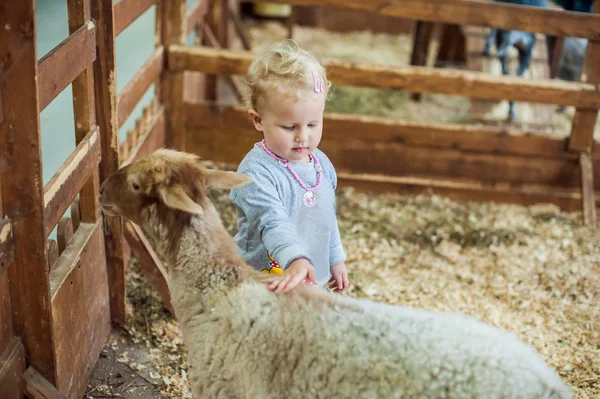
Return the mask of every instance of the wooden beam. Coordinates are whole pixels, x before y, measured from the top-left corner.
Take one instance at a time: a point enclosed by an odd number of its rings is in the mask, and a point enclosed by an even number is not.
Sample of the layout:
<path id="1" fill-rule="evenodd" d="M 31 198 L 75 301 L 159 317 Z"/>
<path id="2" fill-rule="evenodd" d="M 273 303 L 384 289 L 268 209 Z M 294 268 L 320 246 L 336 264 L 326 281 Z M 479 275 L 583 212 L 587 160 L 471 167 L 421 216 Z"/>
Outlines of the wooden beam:
<path id="1" fill-rule="evenodd" d="M 239 84 L 235 81 L 231 75 L 225 75 L 224 78 L 227 83 L 232 89 L 236 98 L 239 102 L 243 102 L 242 90 Z M 205 37 L 208 42 L 210 46 L 216 49 L 221 49 L 222 47 L 219 41 L 208 24 L 204 26 Z"/>
<path id="2" fill-rule="evenodd" d="M 586 106 L 580 105 L 576 111 L 572 124 L 571 137 L 569 144 L 569 149 L 576 152 L 585 151 L 590 151 L 593 143 L 593 138 L 597 117 L 598 119 L 598 106 Z M 591 83 L 597 87 L 600 82 L 600 68 L 597 67 L 600 65 L 600 40 L 588 41 L 583 69 L 587 75 L 587 83 Z M 600 0 L 594 4 L 593 13 L 600 18 Z"/>
<path id="3" fill-rule="evenodd" d="M 584 223 L 589 226 L 596 227 L 596 202 L 594 198 L 594 181 L 592 164 L 589 153 L 581 151 L 579 161 L 580 161 L 581 179 L 581 192 L 583 213 Z"/>
<path id="4" fill-rule="evenodd" d="M 160 76 L 163 70 L 164 54 L 164 48 L 159 46 L 151 57 L 127 84 L 118 97 L 117 108 L 118 124 L 119 128 L 123 125 L 143 96 L 150 87 Z"/>
<path id="5" fill-rule="evenodd" d="M 512 76 L 491 76 L 485 73 L 444 69 L 434 69 L 422 67 L 399 67 L 348 62 L 344 61 L 331 61 L 326 64 L 328 77 L 334 84 L 375 87 L 415 92 L 436 93 L 468 97 L 502 100 L 508 100 L 565 105 L 575 105 L 581 107 L 595 108 L 600 107 L 600 93 L 593 84 L 568 82 L 553 80 L 529 80 Z M 252 53 L 213 49 L 202 47 L 189 47 L 172 45 L 168 49 L 168 65 L 170 70 L 178 71 L 187 70 L 216 74 L 244 75 L 256 55 Z"/>
<path id="6" fill-rule="evenodd" d="M 148 10 L 151 6 L 156 4 L 158 0 L 122 0 L 114 5 L 114 12 L 115 20 L 114 22 L 115 36 L 118 36 L 122 32 L 138 18 Z"/>
<path id="7" fill-rule="evenodd" d="M 0 220 L 0 276 L 2 276 L 7 267 L 14 262 L 15 258 L 15 245 L 12 222 L 11 219 L 5 218 Z"/>
<path id="8" fill-rule="evenodd" d="M 53 300 L 66 280 L 67 280 L 81 259 L 82 254 L 85 250 L 91 238 L 98 226 L 97 224 L 82 223 L 74 234 L 70 242 L 66 247 L 60 256 L 55 266 L 50 274 L 50 287 L 51 299 Z"/>
<path id="9" fill-rule="evenodd" d="M 90 131 L 84 140 L 82 140 L 73 152 L 49 181 L 44 188 L 44 231 L 47 236 L 50 234 L 65 212 L 97 168 L 101 158 L 101 149 L 100 136 L 97 126 L 94 130 Z"/>
<path id="10" fill-rule="evenodd" d="M 13 232 L 15 240 L 15 263 L 8 268 L 14 330 L 16 335 L 20 337 L 26 349 L 29 364 L 41 373 L 48 381 L 55 382 L 55 374 L 53 342 L 49 292 L 48 271 L 46 265 L 46 236 L 44 230 L 43 178 L 42 169 L 38 87 L 38 65 L 35 46 L 36 30 L 34 5 L 32 1 L 12 2 L 10 7 L 3 7 L 2 16 L 4 29 L 0 42 L 0 51 L 9 50 L 3 59 L 10 60 L 10 68 L 6 71 L 0 88 L 4 102 L 4 121 L 0 127 L 0 139 L 11 144 L 2 147 L 9 164 L 8 170 L 2 171 L 2 198 L 5 215 L 13 221 Z"/>
<path id="11" fill-rule="evenodd" d="M 235 29 L 238 35 L 245 50 L 250 51 L 252 47 L 249 33 L 239 13 L 230 7 L 228 7 L 228 11 L 229 15 L 232 20 Z M 292 13 L 288 20 L 288 24 L 293 24 L 293 10 Z M 292 26 L 288 25 L 288 29 L 290 32 L 293 30 Z M 291 38 L 291 33 L 289 33 L 289 37 Z"/>
<path id="12" fill-rule="evenodd" d="M 272 3 L 281 3 L 299 6 L 343 8 L 370 12 L 387 16 L 410 19 L 455 24 L 492 27 L 506 29 L 592 39 L 600 39 L 600 19 L 597 15 L 553 9 L 474 0 L 429 0 L 425 3 L 421 0 L 374 0 L 370 1 L 358 0 L 273 0 Z"/>
<path id="13" fill-rule="evenodd" d="M 185 132 L 183 108 L 184 84 L 184 75 L 183 71 L 167 71 L 161 83 L 163 92 L 162 102 L 166 107 L 167 131 L 167 145 L 171 148 L 179 150 L 185 150 Z M 185 45 L 186 2 L 183 0 L 172 0 L 168 2 L 165 2 L 162 14 L 162 43 L 165 48 L 171 45 Z"/>
<path id="14" fill-rule="evenodd" d="M 32 367 L 30 366 L 26 371 L 23 376 L 25 383 L 25 390 L 28 397 L 32 399 L 68 399 L 67 397 L 57 390 L 57 388 L 48 381 Z"/>
<path id="15" fill-rule="evenodd" d="M 162 106 L 147 127 L 145 132 L 139 137 L 136 146 L 130 150 L 128 157 L 123 161 L 122 166 L 127 165 L 139 159 L 149 155 L 156 150 L 165 146 L 166 140 L 165 118 L 164 109 Z"/>
<path id="16" fill-rule="evenodd" d="M 0 389 L 3 399 L 23 399 L 23 374 L 25 371 L 25 353 L 23 345 L 18 338 L 13 338 L 3 352 L 0 352 Z"/>
<path id="17" fill-rule="evenodd" d="M 119 142 L 117 116 L 115 40 L 113 0 L 97 0 L 93 1 L 92 16 L 97 24 L 97 36 L 98 60 L 94 64 L 94 78 L 96 98 L 96 114 L 101 136 L 101 152 L 102 158 L 99 171 L 99 182 L 103 181 L 119 168 L 118 147 Z M 120 218 L 107 216 L 103 218 L 104 222 L 105 245 L 111 302 L 111 316 L 113 321 L 124 325 L 126 321 L 125 310 L 125 260 L 123 256 L 123 237 L 122 222 Z"/>
<path id="18" fill-rule="evenodd" d="M 96 124 L 93 67 L 91 64 L 72 82 L 72 89 L 75 135 L 76 146 L 83 140 Z M 94 222 L 100 218 L 100 211 L 99 204 L 97 200 L 99 185 L 95 178 L 85 184 L 80 193 L 80 200 L 77 204 L 79 217 L 78 223 L 82 218 L 84 222 Z M 68 0 L 67 2 L 69 33 L 73 34 L 91 18 L 90 1 Z"/>
<path id="19" fill-rule="evenodd" d="M 39 61 L 38 74 L 39 72 L 39 106 L 40 112 L 86 69 L 96 60 L 96 37 L 95 26 L 93 22 L 87 21 L 84 25 L 62 42 Z"/>
<path id="20" fill-rule="evenodd" d="M 365 126 L 358 123 L 349 124 L 345 121 L 337 126 L 324 120 L 325 131 L 320 147 L 333 162 L 338 170 L 350 173 L 380 174 L 390 176 L 433 177 L 442 179 L 467 178 L 492 186 L 503 182 L 517 187 L 533 184 L 558 187 L 571 190 L 578 189 L 580 185 L 580 176 L 577 156 L 557 156 L 525 155 L 508 153 L 484 152 L 478 149 L 459 149 L 459 147 L 435 147 L 436 140 L 423 139 L 418 146 L 415 142 L 389 139 L 380 141 L 377 131 L 366 130 Z M 256 132 L 249 121 L 244 129 L 229 127 L 228 122 L 222 125 L 216 124 L 209 127 L 188 128 L 189 151 L 216 162 L 238 163 L 252 146 L 260 139 L 260 133 Z M 477 146 L 467 140 L 458 140 L 468 146 Z M 600 167 L 600 158 L 594 158 L 594 165 Z M 595 184 L 600 184 L 600 176 L 594 176 Z M 344 130 L 338 128 L 346 126 Z"/>
<path id="21" fill-rule="evenodd" d="M 383 145 L 398 143 L 416 147 L 457 149 L 464 152 L 498 154 L 508 154 L 576 160 L 576 155 L 565 152 L 566 139 L 562 138 L 532 134 L 514 129 L 462 124 L 439 124 L 404 121 L 382 117 L 335 113 L 325 113 L 324 118 L 325 135 L 336 140 L 351 139 L 377 142 Z M 253 129 L 246 111 L 242 106 L 220 105 L 212 103 L 185 103 L 186 125 L 190 128 L 200 127 L 207 128 L 214 127 L 218 129 Z"/>
<path id="22" fill-rule="evenodd" d="M 371 174 L 357 174 L 342 172 L 338 174 L 338 187 L 352 187 L 359 191 L 366 192 L 397 192 L 414 195 L 423 194 L 431 195 L 432 193 L 446 197 L 456 201 L 482 201 L 496 203 L 514 203 L 524 205 L 533 205 L 539 203 L 552 203 L 567 211 L 573 211 L 579 208 L 581 201 L 580 195 L 575 191 L 569 191 L 554 187 L 534 185 L 515 187 L 508 185 L 489 186 L 481 183 L 441 178 L 430 178 L 400 177 Z"/>
<path id="23" fill-rule="evenodd" d="M 125 228 L 125 237 L 128 243 L 138 260 L 147 277 L 150 281 L 153 287 L 160 295 L 163 303 L 172 314 L 175 314 L 172 306 L 170 293 L 168 285 L 168 276 L 165 268 L 148 241 L 139 227 L 128 222 Z"/>
<path id="24" fill-rule="evenodd" d="M 434 22 L 417 21 L 415 24 L 415 28 L 413 38 L 413 46 L 411 56 L 410 65 L 415 66 L 426 66 L 427 58 L 429 52 L 429 48 L 435 26 Z M 421 93 L 413 93 L 410 98 L 414 101 L 421 101 Z"/>
<path id="25" fill-rule="evenodd" d="M 191 10 L 186 14 L 186 36 L 190 34 L 198 25 L 202 24 L 206 15 L 208 11 L 210 0 L 198 0 Z"/>

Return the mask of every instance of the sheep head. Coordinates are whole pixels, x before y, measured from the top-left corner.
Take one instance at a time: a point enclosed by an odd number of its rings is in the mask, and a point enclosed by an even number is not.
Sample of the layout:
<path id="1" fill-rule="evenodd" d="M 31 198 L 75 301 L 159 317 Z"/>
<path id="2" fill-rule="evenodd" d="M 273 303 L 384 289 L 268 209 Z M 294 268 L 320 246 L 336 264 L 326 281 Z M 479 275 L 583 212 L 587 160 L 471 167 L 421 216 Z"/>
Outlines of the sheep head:
<path id="1" fill-rule="evenodd" d="M 120 216 L 142 226 L 142 217 L 144 209 L 154 205 L 162 209 L 173 210 L 196 215 L 203 214 L 205 206 L 210 205 L 206 192 L 210 189 L 229 189 L 245 185 L 251 182 L 251 178 L 245 175 L 233 172 L 206 169 L 199 164 L 200 158 L 192 154 L 166 149 L 160 149 L 145 158 L 135 162 L 122 168 L 106 179 L 101 185 L 99 202 L 105 214 L 111 216 Z"/>

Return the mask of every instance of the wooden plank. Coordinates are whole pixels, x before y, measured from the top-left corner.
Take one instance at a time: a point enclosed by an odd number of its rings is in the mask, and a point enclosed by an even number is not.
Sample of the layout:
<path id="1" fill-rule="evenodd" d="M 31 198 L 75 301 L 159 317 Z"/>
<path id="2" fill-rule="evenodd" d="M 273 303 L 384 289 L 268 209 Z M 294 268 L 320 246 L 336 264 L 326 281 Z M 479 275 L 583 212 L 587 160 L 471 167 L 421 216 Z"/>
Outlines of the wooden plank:
<path id="1" fill-rule="evenodd" d="M 329 79 L 336 84 L 385 88 L 414 92 L 438 93 L 460 96 L 500 100 L 505 99 L 510 100 L 565 105 L 576 105 L 580 107 L 600 107 L 600 94 L 593 84 L 568 82 L 553 80 L 528 80 L 513 76 L 491 76 L 485 73 L 447 69 L 434 69 L 422 67 L 400 67 L 349 62 L 345 61 L 329 61 L 326 65 Z M 212 49 L 203 47 L 187 47 L 173 44 L 168 50 L 168 64 L 170 69 L 201 71 L 206 73 L 244 75 L 255 56 L 254 53 Z"/>
<path id="2" fill-rule="evenodd" d="M 600 39 L 600 19 L 596 15 L 545 8 L 472 0 L 430 0 L 426 2 L 419 0 L 404 0 L 400 1 L 378 0 L 367 1 L 359 0 L 274 0 L 270 2 L 301 6 L 342 8 L 376 13 L 381 15 L 418 20 L 466 25 L 483 26 L 548 34 L 595 39 Z"/>
<path id="3" fill-rule="evenodd" d="M 44 228 L 47 237 L 50 234 L 58 222 L 87 181 L 91 178 L 101 159 L 101 149 L 100 134 L 97 127 L 94 130 L 89 132 L 85 139 L 81 141 L 74 151 L 63 164 L 46 185 L 44 189 Z"/>
<path id="4" fill-rule="evenodd" d="M 9 161 L 10 170 L 2 172 L 2 199 L 6 216 L 12 219 L 15 242 L 15 265 L 8 267 L 14 328 L 16 335 L 21 338 L 28 354 L 28 362 L 51 382 L 55 382 L 54 356 L 49 291 L 48 272 L 46 266 L 46 236 L 44 230 L 43 176 L 42 171 L 38 92 L 37 83 L 37 60 L 35 46 L 35 27 L 33 2 L 12 2 L 10 7 L 4 7 L 2 16 L 4 29 L 0 39 L 0 49 L 9 49 L 9 54 L 2 53 L 10 59 L 10 68 L 5 74 L 0 88 L 3 98 L 12 100 L 4 102 L 4 121 L 0 128 L 0 138 L 12 144 L 3 148 Z"/>
<path id="5" fill-rule="evenodd" d="M 117 115 L 115 40 L 114 27 L 113 0 L 97 0 L 92 3 L 92 16 L 97 24 L 97 34 L 98 62 L 94 62 L 94 78 L 96 98 L 96 116 L 101 135 L 101 153 L 102 159 L 99 172 L 99 181 L 103 181 L 119 168 L 118 147 L 118 130 Z M 122 223 L 120 218 L 107 216 L 103 218 L 106 247 L 107 268 L 109 273 L 111 306 L 111 317 L 116 323 L 125 324 L 125 262 L 123 258 L 123 238 Z"/>
<path id="6" fill-rule="evenodd" d="M 421 21 L 417 21 L 415 25 L 415 31 L 413 37 L 413 46 L 411 56 L 410 65 L 415 66 L 426 66 L 427 58 L 429 52 L 429 48 L 433 33 L 435 24 L 431 22 Z M 413 93 L 410 98 L 414 101 L 420 101 L 421 97 L 421 93 Z"/>
<path id="7" fill-rule="evenodd" d="M 88 21 L 84 25 L 62 42 L 39 61 L 39 67 L 38 71 L 40 112 L 46 108 L 48 104 L 96 60 L 96 34 L 94 22 Z"/>
<path id="8" fill-rule="evenodd" d="M 205 17 L 208 11 L 209 5 L 210 0 L 198 0 L 191 10 L 187 13 L 186 18 L 186 36 L 188 36 L 197 26 L 202 24 Z"/>
<path id="9" fill-rule="evenodd" d="M 202 30 L 202 40 L 201 44 L 204 46 L 213 46 L 211 43 L 212 40 L 217 41 L 213 33 L 213 38 L 209 37 L 210 33 L 216 31 L 217 24 L 215 19 L 216 7 L 215 7 L 217 0 L 210 0 L 208 8 L 208 12 Z M 218 76 L 214 74 L 204 74 L 204 88 L 203 99 L 210 101 L 217 101 L 218 97 Z"/>
<path id="10" fill-rule="evenodd" d="M 581 192 L 583 213 L 584 223 L 589 226 L 596 227 L 596 202 L 594 198 L 594 181 L 592 164 L 589 153 L 585 152 L 580 152 L 580 159 L 581 183 Z"/>
<path id="11" fill-rule="evenodd" d="M 231 7 L 228 7 L 228 12 L 231 19 L 234 27 L 236 31 L 244 49 L 248 51 L 252 49 L 251 41 L 249 33 L 241 17 L 238 12 Z M 288 22 L 289 24 L 287 29 L 291 32 L 293 29 L 293 11 L 292 13 L 292 17 L 289 18 Z M 291 38 L 292 34 L 291 33 L 287 36 Z"/>
<path id="12" fill-rule="evenodd" d="M 8 273 L 2 273 L 0 276 L 0 356 L 9 346 L 14 336 L 11 311 L 10 293 L 8 277 Z M 0 386 L 3 386 L 1 382 Z"/>
<path id="13" fill-rule="evenodd" d="M 24 348 L 19 339 L 14 338 L 3 353 L 0 352 L 0 385 L 3 399 L 23 399 L 23 374 L 25 371 L 25 353 Z"/>
<path id="14" fill-rule="evenodd" d="M 29 398 L 36 399 L 68 399 L 67 397 L 57 390 L 55 386 L 48 381 L 32 367 L 30 366 L 25 372 L 23 376 L 25 383 L 25 390 Z"/>
<path id="15" fill-rule="evenodd" d="M 129 245 L 136 256 L 146 276 L 150 281 L 154 289 L 159 293 L 164 304 L 170 312 L 174 315 L 168 284 L 168 276 L 165 268 L 148 241 L 139 227 L 128 222 L 125 227 L 125 237 Z"/>
<path id="16" fill-rule="evenodd" d="M 48 239 L 46 243 L 47 253 L 47 264 L 48 270 L 52 270 L 56 264 L 58 260 L 59 256 L 59 250 L 57 241 L 52 239 Z"/>
<path id="17" fill-rule="evenodd" d="M 233 79 L 231 75 L 225 75 L 223 77 L 227 83 L 232 89 L 236 98 L 239 102 L 243 102 L 243 98 L 242 89 L 240 85 Z M 204 26 L 205 37 L 208 42 L 210 46 L 216 49 L 221 49 L 222 47 L 219 41 L 208 24 Z"/>
<path id="18" fill-rule="evenodd" d="M 539 203 L 552 203 L 567 211 L 573 211 L 579 208 L 581 200 L 579 194 L 573 191 L 562 191 L 558 188 L 539 186 L 511 187 L 507 185 L 487 186 L 478 182 L 465 182 L 446 179 L 403 177 L 398 177 L 368 174 L 354 174 L 342 172 L 338 174 L 338 187 L 352 187 L 359 191 L 366 192 L 397 192 L 414 195 L 425 194 L 429 195 L 434 194 L 444 196 L 456 201 L 482 201 L 496 203 L 514 203 L 524 205 L 531 205 Z"/>
<path id="19" fill-rule="evenodd" d="M 54 299 L 61 287 L 69 277 L 80 261 L 81 255 L 84 251 L 90 239 L 98 225 L 94 224 L 82 223 L 79 228 L 74 234 L 70 243 L 65 249 L 59 258 L 56 265 L 50 273 L 50 287 L 51 299 Z"/>
<path id="20" fill-rule="evenodd" d="M 137 160 L 147 156 L 158 149 L 164 147 L 166 142 L 166 131 L 164 109 L 162 106 L 147 127 L 145 132 L 138 139 L 136 146 L 130 150 L 129 155 L 123 162 L 122 166 L 127 165 Z"/>
<path id="21" fill-rule="evenodd" d="M 162 100 L 166 107 L 167 133 L 167 145 L 171 148 L 179 150 L 185 150 L 185 132 L 183 108 L 184 84 L 184 74 L 182 70 L 178 71 L 168 70 L 165 77 L 162 82 L 164 93 Z M 162 16 L 163 44 L 166 48 L 172 45 L 185 45 L 186 4 L 185 0 L 172 0 L 166 4 Z"/>
<path id="22" fill-rule="evenodd" d="M 580 106 L 576 111 L 572 125 L 571 136 L 569 144 L 569 150 L 574 151 L 590 151 L 594 142 L 593 138 L 596 121 L 598 117 L 598 106 L 590 107 Z M 597 67 L 600 65 L 600 40 L 588 41 L 583 69 L 587 75 L 587 82 L 596 85 L 600 84 L 600 68 Z M 594 15 L 600 17 L 600 0 L 594 4 L 593 11 Z"/>
<path id="23" fill-rule="evenodd" d="M 78 145 L 93 128 L 96 125 L 93 68 L 90 64 L 72 83 L 73 101 L 74 118 L 76 145 Z M 95 180 L 89 180 L 84 186 L 80 193 L 81 201 L 77 203 L 78 220 L 73 222 L 75 230 L 82 217 L 84 222 L 95 222 L 100 216 L 100 211 L 97 199 L 98 195 L 98 188 L 95 184 Z M 67 2 L 69 33 L 73 33 L 91 19 L 91 15 L 90 2 L 86 0 L 68 0 Z"/>
<path id="24" fill-rule="evenodd" d="M 128 83 L 118 97 L 117 108 L 118 124 L 119 128 L 123 125 L 143 96 L 150 87 L 159 77 L 163 70 L 164 52 L 163 47 L 157 48 L 152 56 Z"/>
<path id="25" fill-rule="evenodd" d="M 111 327 L 109 284 L 106 262 L 104 239 L 102 227 L 99 223 L 80 257 L 80 264 L 83 278 L 84 306 L 85 310 L 87 339 L 88 345 L 86 370 L 81 377 L 84 381 L 88 380 L 105 344 L 109 339 Z"/>
<path id="26" fill-rule="evenodd" d="M 114 5 L 114 12 L 115 20 L 114 22 L 115 36 L 117 36 L 123 31 L 132 23 L 149 9 L 151 6 L 156 4 L 158 0 L 122 0 Z"/>
<path id="27" fill-rule="evenodd" d="M 493 185 L 499 182 L 506 182 L 516 186 L 527 184 L 536 184 L 569 188 L 579 187 L 580 178 L 577 158 L 557 157 L 540 157 L 533 155 L 523 155 L 492 153 L 483 153 L 479 151 L 464 151 L 454 148 L 436 148 L 433 156 L 432 147 L 412 145 L 400 142 L 383 142 L 372 139 L 363 139 L 367 135 L 362 133 L 362 139 L 342 137 L 333 133 L 335 129 L 325 131 L 320 148 L 324 150 L 338 169 L 350 173 L 365 173 L 401 176 L 448 178 L 469 178 Z M 250 127 L 242 129 L 212 127 L 188 129 L 189 152 L 194 152 L 205 158 L 218 162 L 238 163 L 252 146 L 261 139 L 260 135 Z M 361 130 L 358 125 L 353 125 L 353 131 Z M 600 166 L 600 159 L 596 158 L 593 163 Z M 596 184 L 600 184 L 600 179 L 596 177 Z"/>
<path id="28" fill-rule="evenodd" d="M 62 217 L 58 224 L 57 233 L 57 242 L 59 254 L 62 254 L 72 237 L 74 233 L 72 221 L 69 217 Z"/>
<path id="29" fill-rule="evenodd" d="M 55 337 L 56 355 L 57 382 L 56 386 L 61 393 L 70 398 L 81 398 L 85 392 L 88 380 L 85 375 L 88 362 L 88 347 L 87 336 L 85 332 L 87 319 L 84 299 L 82 270 L 79 261 L 64 282 L 53 296 L 52 301 L 53 333 Z"/>
<path id="30" fill-rule="evenodd" d="M 2 276 L 7 267 L 14 262 L 15 258 L 15 242 L 14 238 L 12 221 L 8 218 L 0 219 L 0 276 Z"/>
<path id="31" fill-rule="evenodd" d="M 439 148 L 455 149 L 464 152 L 534 156 L 576 160 L 576 155 L 565 152 L 566 139 L 561 138 L 529 134 L 519 130 L 474 125 L 452 124 L 437 124 L 403 121 L 382 117 L 333 113 L 325 113 L 324 118 L 325 136 L 341 141 L 347 138 L 388 144 L 399 143 L 411 146 L 428 148 L 432 150 Z M 251 123 L 244 108 L 240 106 L 217 105 L 209 103 L 185 103 L 186 125 L 190 128 L 201 127 L 223 129 L 252 129 Z M 600 157 L 596 151 L 594 157 Z"/>

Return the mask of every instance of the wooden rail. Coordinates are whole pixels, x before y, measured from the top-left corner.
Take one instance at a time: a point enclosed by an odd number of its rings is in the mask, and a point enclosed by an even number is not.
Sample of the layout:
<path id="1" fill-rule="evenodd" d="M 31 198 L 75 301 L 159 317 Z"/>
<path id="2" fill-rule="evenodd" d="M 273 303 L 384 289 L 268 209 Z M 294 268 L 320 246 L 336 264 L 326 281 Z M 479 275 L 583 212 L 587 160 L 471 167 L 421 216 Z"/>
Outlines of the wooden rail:
<path id="1" fill-rule="evenodd" d="M 59 94 L 96 59 L 96 32 L 94 23 L 89 21 L 42 58 L 39 62 L 38 70 L 39 78 L 38 93 L 39 91 L 39 107 L 40 111 L 44 110 L 51 101 Z"/>
<path id="2" fill-rule="evenodd" d="M 526 156 L 531 155 L 552 158 L 577 159 L 577 154 L 564 151 L 568 139 L 530 134 L 520 130 L 462 124 L 443 124 L 403 121 L 384 117 L 335 113 L 326 113 L 324 117 L 324 127 L 328 136 L 337 139 L 353 139 L 377 142 L 383 144 L 401 144 L 425 147 L 454 149 L 472 153 L 480 152 L 492 154 L 510 154 Z M 224 129 L 244 129 L 252 127 L 244 107 L 239 106 L 221 105 L 210 103 L 185 103 L 186 125 L 191 128 L 198 127 L 210 128 L 212 126 Z"/>
<path id="3" fill-rule="evenodd" d="M 77 195 L 97 168 L 101 158 L 100 138 L 99 131 L 96 127 L 79 144 L 73 152 L 49 181 L 44 188 L 44 230 L 47 237 L 59 221 L 63 214 L 69 207 Z"/>
<path id="4" fill-rule="evenodd" d="M 122 0 L 114 5 L 114 13 L 115 19 L 114 24 L 115 36 L 117 36 L 152 6 L 156 4 L 158 0 Z"/>
<path id="5" fill-rule="evenodd" d="M 567 105 L 573 105 L 586 108 L 600 108 L 600 91 L 592 84 L 545 80 L 533 81 L 511 76 L 492 76 L 482 73 L 444 69 L 435 69 L 420 67 L 397 67 L 337 61 L 331 61 L 326 64 L 329 79 L 336 84 L 375 87 L 391 89 L 400 89 L 405 91 L 434 93 L 499 100 L 508 100 Z M 249 52 L 239 52 L 227 50 L 219 50 L 202 47 L 188 47 L 173 45 L 168 48 L 168 65 L 170 70 L 179 71 L 199 71 L 211 74 L 245 74 L 255 55 Z"/>
<path id="6" fill-rule="evenodd" d="M 158 47 L 150 58 L 128 83 L 118 97 L 117 104 L 117 115 L 119 129 L 124 124 L 133 111 L 135 107 L 146 92 L 150 87 L 159 77 L 163 70 L 164 52 L 163 47 Z"/>
<path id="7" fill-rule="evenodd" d="M 578 192 L 580 181 L 579 163 L 576 154 L 565 154 L 564 147 L 561 155 L 559 143 L 553 139 L 523 136 L 509 137 L 504 141 L 499 134 L 486 140 L 482 132 L 470 131 L 466 126 L 463 132 L 454 131 L 454 140 L 450 135 L 451 129 L 446 130 L 438 142 L 436 133 L 419 139 L 416 132 L 426 132 L 426 125 L 395 123 L 378 123 L 378 119 L 325 114 L 324 120 L 325 132 L 320 146 L 340 171 L 353 174 L 365 174 L 432 179 L 469 179 L 491 187 L 503 182 L 515 188 L 531 185 L 547 187 L 549 191 L 556 190 Z M 235 164 L 239 163 L 249 148 L 260 139 L 241 109 L 222 108 L 224 112 L 220 113 L 219 108 L 198 104 L 186 106 L 186 114 L 189 150 L 214 161 Z M 536 154 L 534 147 L 540 143 L 546 154 Z M 600 167 L 600 157 L 596 157 L 591 160 L 595 167 Z M 594 176 L 595 183 L 600 184 L 599 176 Z M 484 140 L 477 144 L 475 137 Z"/>
<path id="8" fill-rule="evenodd" d="M 273 0 L 272 3 L 280 3 L 298 6 L 333 7 L 365 11 L 387 16 L 453 24 L 483 26 L 548 34 L 560 36 L 580 37 L 591 39 L 600 39 L 600 16 L 590 14 L 543 8 L 474 0 L 373 0 L 369 1 L 359 0 Z"/>
<path id="9" fill-rule="evenodd" d="M 209 3 L 213 0 L 199 0 L 190 11 L 186 14 L 186 36 L 190 34 L 198 25 L 202 23 L 208 12 L 209 8 Z"/>

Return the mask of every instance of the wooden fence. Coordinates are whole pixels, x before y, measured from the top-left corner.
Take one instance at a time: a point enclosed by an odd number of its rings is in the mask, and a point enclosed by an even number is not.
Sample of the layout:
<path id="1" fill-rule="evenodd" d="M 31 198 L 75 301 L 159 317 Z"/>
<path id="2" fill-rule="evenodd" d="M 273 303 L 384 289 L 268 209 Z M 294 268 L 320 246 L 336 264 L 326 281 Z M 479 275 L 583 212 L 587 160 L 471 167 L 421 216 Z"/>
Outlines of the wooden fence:
<path id="1" fill-rule="evenodd" d="M 97 198 L 100 182 L 116 169 L 163 146 L 197 152 L 208 159 L 235 165 L 258 138 L 241 107 L 217 103 L 216 75 L 220 75 L 236 90 L 240 90 L 230 75 L 243 74 L 254 56 L 242 22 L 231 0 L 201 0 L 187 12 L 185 0 L 79 0 L 68 0 L 70 36 L 39 61 L 36 54 L 34 0 L 12 2 L 1 0 L 0 5 L 0 113 L 0 331 L 0 389 L 3 398 L 21 398 L 24 393 L 35 398 L 82 398 L 91 372 L 110 333 L 110 321 L 125 324 L 125 263 L 131 250 L 170 310 L 164 267 L 138 227 L 100 214 Z M 592 134 L 600 103 L 600 70 L 596 67 L 600 58 L 600 16 L 462 0 L 405 0 L 401 2 L 349 0 L 274 0 L 294 5 L 336 7 L 370 11 L 380 15 L 438 22 L 510 28 L 591 39 L 586 60 L 588 82 L 528 81 L 519 78 L 416 67 L 390 67 L 342 62 L 328 63 L 329 74 L 334 83 L 497 99 L 507 99 L 577 106 L 571 134 L 567 140 L 478 126 L 419 123 L 356 115 L 326 114 L 323 147 L 338 168 L 341 181 L 369 188 L 424 190 L 429 189 L 460 198 L 526 202 L 551 201 L 570 209 L 583 202 L 586 221 L 595 221 L 594 183 L 600 183 L 592 171 L 600 161 Z M 77 147 L 44 187 L 42 179 L 39 113 L 72 82 Z M 155 51 L 119 95 L 116 89 L 115 38 L 153 5 L 157 9 Z M 119 143 L 118 132 L 152 83 L 157 93 L 123 143 Z M 238 32 L 247 52 L 228 51 L 231 35 Z M 195 30 L 199 46 L 184 47 L 186 35 Z M 57 241 L 47 239 L 56 225 L 58 229 Z"/>
<path id="2" fill-rule="evenodd" d="M 497 76 L 469 71 L 436 69 L 414 66 L 398 67 L 340 61 L 332 61 L 327 64 L 328 76 L 335 84 L 403 90 L 414 93 L 436 93 L 492 100 L 508 100 L 576 106 L 576 113 L 568 139 L 536 135 L 517 129 L 470 125 L 419 123 L 359 115 L 327 114 L 322 146 L 338 169 L 341 183 L 369 189 L 387 189 L 419 192 L 431 190 L 454 198 L 514 202 L 528 204 L 542 201 L 555 203 L 566 209 L 583 208 L 586 223 L 595 224 L 594 183 L 600 183 L 599 177 L 593 175 L 593 167 L 599 165 L 600 157 L 594 145 L 593 132 L 600 104 L 600 69 L 590 67 L 600 64 L 600 15 L 470 0 L 410 0 L 399 2 L 346 0 L 278 0 L 274 2 L 300 6 L 333 7 L 373 12 L 382 15 L 431 22 L 495 27 L 590 39 L 586 60 L 589 72 L 587 81 L 578 83 L 553 80 L 531 80 L 510 76 Z M 236 165 L 254 142 L 260 140 L 240 107 L 219 104 L 213 96 L 207 96 L 201 101 L 185 101 L 185 126 L 176 135 L 185 134 L 185 148 L 215 161 Z M 211 48 L 174 45 L 167 49 L 169 71 L 196 71 L 214 75 L 243 75 L 254 56 L 247 44 L 244 51 L 226 50 L 227 42 L 221 42 Z M 226 22 L 222 22 L 218 30 L 227 31 Z M 600 3 L 594 11 L 600 11 Z"/>

